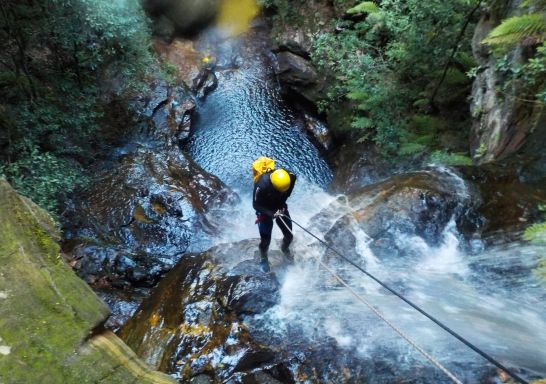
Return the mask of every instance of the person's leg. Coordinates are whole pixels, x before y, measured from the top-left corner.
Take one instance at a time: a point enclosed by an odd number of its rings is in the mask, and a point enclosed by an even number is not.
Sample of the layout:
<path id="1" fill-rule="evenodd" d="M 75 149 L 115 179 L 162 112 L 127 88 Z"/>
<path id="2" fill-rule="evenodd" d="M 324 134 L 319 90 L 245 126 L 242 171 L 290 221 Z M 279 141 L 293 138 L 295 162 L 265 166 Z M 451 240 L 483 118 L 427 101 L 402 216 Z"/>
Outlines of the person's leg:
<path id="1" fill-rule="evenodd" d="M 288 210 L 285 210 L 284 215 L 282 219 L 277 217 L 276 222 L 282 232 L 284 237 L 282 242 L 281 249 L 286 258 L 291 262 L 293 261 L 293 257 L 290 252 L 289 247 L 293 239 L 292 228 L 292 222 Z"/>
<path id="2" fill-rule="evenodd" d="M 273 221 L 271 217 L 262 214 L 258 216 L 258 227 L 260 235 L 261 240 L 259 246 L 260 253 L 261 259 L 260 264 L 265 273 L 269 271 L 269 264 L 267 254 L 269 246 L 271 241 L 271 237 L 273 225 Z"/>

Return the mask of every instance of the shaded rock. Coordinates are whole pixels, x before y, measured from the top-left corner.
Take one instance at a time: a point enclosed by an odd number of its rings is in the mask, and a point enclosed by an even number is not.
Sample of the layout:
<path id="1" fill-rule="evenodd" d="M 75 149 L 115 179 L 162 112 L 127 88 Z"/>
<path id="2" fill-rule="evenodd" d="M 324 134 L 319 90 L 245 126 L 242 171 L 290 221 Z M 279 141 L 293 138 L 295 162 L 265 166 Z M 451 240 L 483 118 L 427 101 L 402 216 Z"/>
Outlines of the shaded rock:
<path id="1" fill-rule="evenodd" d="M 475 211 L 479 218 L 479 225 L 470 227 L 470 231 L 474 231 L 489 243 L 499 242 L 503 243 L 520 239 L 522 231 L 531 224 L 542 219 L 542 214 L 539 210 L 539 205 L 546 203 L 546 179 L 529 182 L 522 182 L 518 176 L 518 169 L 512 166 L 490 164 L 479 167 L 460 167 L 459 171 L 474 191 Z M 468 234 L 468 230 L 463 226 L 462 231 Z"/>
<path id="2" fill-rule="evenodd" d="M 318 100 L 320 92 L 323 87 L 322 81 L 316 71 L 312 63 L 304 58 L 291 52 L 283 51 L 276 54 L 277 64 L 276 62 L 275 72 L 285 92 L 289 94 L 293 93 L 303 97 L 310 102 L 314 103 Z"/>
<path id="3" fill-rule="evenodd" d="M 332 192 L 343 193 L 351 193 L 365 186 L 376 183 L 386 179 L 396 172 L 397 164 L 393 164 L 386 160 L 384 156 L 373 146 L 362 144 L 351 143 L 342 145 L 333 156 L 333 161 L 336 171 L 332 182 L 329 188 Z"/>
<path id="4" fill-rule="evenodd" d="M 146 135 L 148 140 L 153 139 L 156 143 L 161 145 L 177 143 L 187 138 L 191 127 L 191 119 L 196 106 L 186 87 L 182 85 L 178 86 L 169 86 L 162 79 L 152 83 L 150 87 L 150 92 L 139 96 L 132 102 L 132 106 L 140 119 L 134 124 L 141 127 L 142 133 Z M 127 153 L 127 147 L 124 152 Z"/>
<path id="5" fill-rule="evenodd" d="M 210 210 L 221 207 L 223 203 L 233 202 L 236 197 L 216 178 L 207 174 L 174 146 L 159 152 L 142 147 L 135 153 L 123 157 L 116 169 L 106 171 L 97 176 L 93 185 L 78 196 L 78 201 L 65 212 L 65 238 L 73 251 L 74 265 L 79 274 L 91 283 L 93 279 L 105 277 L 111 281 L 122 279 L 136 285 L 153 285 L 161 275 L 173 266 L 183 252 L 187 250 L 197 233 L 204 235 L 215 232 L 204 215 Z"/>
<path id="6" fill-rule="evenodd" d="M 472 45 L 474 55 L 480 67 L 475 79 L 472 90 L 471 112 L 474 119 L 471 135 L 471 149 L 474 159 L 481 164 L 504 159 L 515 153 L 519 152 L 527 143 L 546 136 L 546 114 L 543 107 L 538 103 L 529 103 L 524 99 L 533 99 L 536 91 L 527 89 L 523 82 L 511 81 L 509 89 L 499 90 L 499 84 L 506 84 L 508 80 L 503 72 L 508 70 L 498 68 L 498 58 L 491 54 L 487 46 L 481 43 L 488 33 L 504 19 L 518 12 L 517 7 L 518 3 L 514 2 L 508 9 L 499 5 L 489 7 L 484 13 L 476 28 Z M 533 56 L 533 47 L 527 46 L 522 42 L 510 51 L 507 56 L 508 60 L 506 65 L 514 69 Z M 544 150 L 530 144 L 531 155 L 539 155 L 543 167 L 536 167 L 544 172 Z"/>
<path id="7" fill-rule="evenodd" d="M 212 21 L 213 21 L 218 11 L 219 0 L 143 0 L 141 2 L 144 8 L 152 17 L 160 22 L 154 32 L 167 38 L 172 37 L 165 34 L 173 30 L 177 33 L 187 34 L 188 33 L 195 33 Z"/>
<path id="8" fill-rule="evenodd" d="M 318 77 L 316 72 L 311 62 L 302 57 L 290 52 L 281 52 L 277 54 L 277 68 L 276 73 L 281 81 L 286 84 L 295 87 L 307 87 L 316 85 Z"/>
<path id="9" fill-rule="evenodd" d="M 291 18 L 287 18 L 287 23 L 281 23 L 278 22 L 274 24 L 272 33 L 277 44 L 281 50 L 288 50 L 298 55 L 305 57 L 311 52 L 313 45 L 313 35 L 330 29 L 330 24 L 331 20 L 344 14 L 345 9 L 336 10 L 336 5 L 331 3 L 320 0 L 313 0 L 302 2 L 294 2 L 290 4 L 291 10 Z M 345 8 L 341 4 L 339 8 Z"/>
<path id="10" fill-rule="evenodd" d="M 155 38 L 152 43 L 155 50 L 159 54 L 176 68 L 176 76 L 188 86 L 191 86 L 196 78 L 198 77 L 203 65 L 202 60 L 202 55 L 195 47 L 193 40 L 175 39 L 169 43 Z"/>
<path id="11" fill-rule="evenodd" d="M 238 262 L 231 268 L 229 263 L 221 264 L 227 251 L 233 256 L 231 261 L 252 258 L 257 245 L 254 241 L 251 254 L 249 241 L 228 248 L 218 247 L 204 253 L 186 256 L 156 287 L 149 299 L 145 300 L 133 318 L 127 322 L 121 330 L 120 336 L 130 344 L 145 361 L 160 370 L 174 374 L 185 380 L 205 374 L 215 381 L 226 378 L 235 372 L 251 370 L 274 359 L 273 352 L 253 342 L 250 338 L 241 317 L 250 313 L 261 313 L 278 301 L 278 284 L 272 274 L 265 274 L 253 266 L 258 262 L 251 260 Z"/>
<path id="12" fill-rule="evenodd" d="M 59 233 L 49 215 L 29 200 L 18 195 L 6 181 L 0 180 L 0 253 L 3 259 L 0 268 L 0 314 L 2 321 L 0 344 L 2 351 L 0 358 L 0 382 L 5 383 L 97 383 L 101 382 L 118 383 L 136 382 L 151 383 L 175 383 L 169 376 L 152 371 L 116 336 L 109 332 L 100 332 L 98 327 L 109 315 L 108 309 L 83 281 L 78 278 L 62 260 L 58 243 Z"/>

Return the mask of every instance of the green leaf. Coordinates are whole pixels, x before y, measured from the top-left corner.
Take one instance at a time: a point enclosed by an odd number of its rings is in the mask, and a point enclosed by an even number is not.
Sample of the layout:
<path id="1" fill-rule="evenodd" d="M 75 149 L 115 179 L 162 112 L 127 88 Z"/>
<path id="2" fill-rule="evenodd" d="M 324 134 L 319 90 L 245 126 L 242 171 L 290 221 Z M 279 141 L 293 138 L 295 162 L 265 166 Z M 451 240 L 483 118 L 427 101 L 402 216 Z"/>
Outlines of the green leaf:
<path id="1" fill-rule="evenodd" d="M 538 223 L 531 226 L 527 228 L 524 232 L 523 236 L 524 240 L 529 241 L 536 243 L 542 244 L 546 244 L 546 222 Z"/>
<path id="2" fill-rule="evenodd" d="M 512 17 L 505 20 L 490 32 L 486 39 L 482 41 L 483 43 L 495 46 L 511 46 L 527 38 L 535 39 L 537 42 L 543 40 L 546 36 L 546 14 L 541 12 Z"/>
<path id="3" fill-rule="evenodd" d="M 426 146 L 415 142 L 408 142 L 410 143 L 405 143 L 400 146 L 398 153 L 402 156 L 407 156 L 419 154 L 425 151 L 426 150 Z"/>
<path id="4" fill-rule="evenodd" d="M 379 8 L 376 3 L 375 3 L 371 1 L 366 1 L 361 3 L 356 6 L 351 8 L 346 11 L 349 14 L 367 13 L 371 14 L 379 12 Z"/>
<path id="5" fill-rule="evenodd" d="M 371 128 L 373 125 L 372 120 L 366 117 L 356 117 L 351 123 L 351 127 L 357 129 L 364 129 Z"/>
<path id="6" fill-rule="evenodd" d="M 441 164 L 451 166 L 472 165 L 472 159 L 464 154 L 460 153 L 448 153 L 444 151 L 434 151 L 429 158 L 429 162 L 436 164 Z"/>

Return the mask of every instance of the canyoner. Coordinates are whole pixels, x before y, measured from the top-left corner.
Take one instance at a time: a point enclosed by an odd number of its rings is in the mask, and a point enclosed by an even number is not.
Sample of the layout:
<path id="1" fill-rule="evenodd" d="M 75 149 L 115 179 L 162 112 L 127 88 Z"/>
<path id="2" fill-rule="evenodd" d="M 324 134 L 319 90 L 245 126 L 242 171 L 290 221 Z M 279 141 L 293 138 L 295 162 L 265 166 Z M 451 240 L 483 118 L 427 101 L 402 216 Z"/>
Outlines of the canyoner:
<path id="1" fill-rule="evenodd" d="M 289 262 L 293 262 L 293 257 L 290 252 L 289 247 L 293 237 L 289 211 L 286 201 L 290 196 L 296 183 L 296 175 L 284 169 L 275 169 L 275 161 L 267 157 L 259 157 L 252 165 L 254 182 L 253 199 L 253 207 L 256 211 L 256 220 L 261 238 L 259 246 L 260 256 L 260 264 L 264 272 L 269 272 L 270 268 L 267 254 L 271 240 L 271 235 L 273 227 L 273 219 L 275 218 L 278 226 L 281 230 L 283 234 L 283 239 L 281 249 L 285 257 Z M 286 218 L 286 223 L 280 221 L 281 214 Z"/>

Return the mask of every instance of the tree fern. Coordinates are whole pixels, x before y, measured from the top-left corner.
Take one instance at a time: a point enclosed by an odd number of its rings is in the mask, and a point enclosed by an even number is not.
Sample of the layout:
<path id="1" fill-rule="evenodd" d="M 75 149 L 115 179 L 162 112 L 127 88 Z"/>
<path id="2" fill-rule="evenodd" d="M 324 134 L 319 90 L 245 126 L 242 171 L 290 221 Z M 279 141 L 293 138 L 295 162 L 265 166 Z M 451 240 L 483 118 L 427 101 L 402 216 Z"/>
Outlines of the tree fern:
<path id="1" fill-rule="evenodd" d="M 535 224 L 527 228 L 524 232 L 523 236 L 524 240 L 525 240 L 541 244 L 546 244 L 546 222 Z"/>
<path id="2" fill-rule="evenodd" d="M 377 4 L 371 1 L 365 1 L 347 10 L 347 13 L 350 14 L 367 13 L 371 14 L 376 13 L 380 10 Z"/>
<path id="3" fill-rule="evenodd" d="M 542 41 L 546 36 L 546 14 L 542 12 L 537 12 L 508 18 L 490 32 L 486 39 L 483 40 L 483 43 L 495 46 L 511 46 L 525 39 L 530 39 L 534 43 Z"/>

